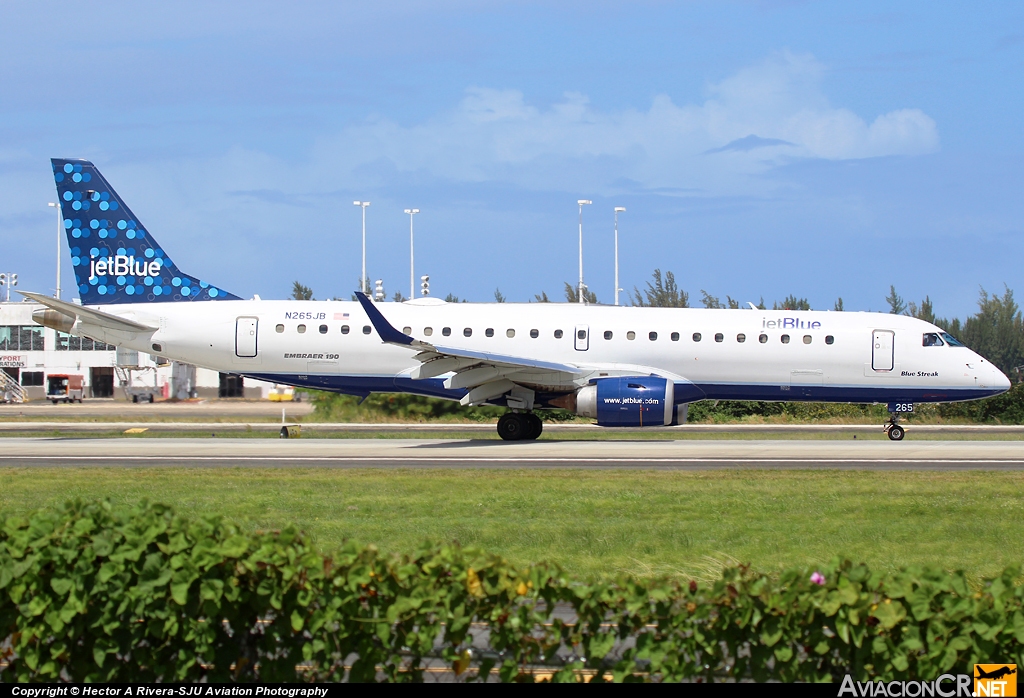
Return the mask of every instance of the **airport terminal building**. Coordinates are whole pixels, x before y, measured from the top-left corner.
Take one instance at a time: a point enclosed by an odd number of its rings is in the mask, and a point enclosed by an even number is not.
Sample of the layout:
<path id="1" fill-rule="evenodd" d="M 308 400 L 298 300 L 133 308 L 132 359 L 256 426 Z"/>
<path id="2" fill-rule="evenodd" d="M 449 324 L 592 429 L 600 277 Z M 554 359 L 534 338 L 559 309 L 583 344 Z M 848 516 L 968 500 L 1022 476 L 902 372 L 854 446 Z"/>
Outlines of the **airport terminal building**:
<path id="1" fill-rule="evenodd" d="M 32 313 L 44 307 L 34 302 L 0 302 L 0 373 L 0 401 L 45 400 L 50 377 L 58 376 L 81 377 L 84 399 L 107 399 L 145 401 L 173 398 L 241 398 L 258 399 L 268 397 L 272 384 L 170 361 L 137 352 L 118 351 L 114 346 L 42 327 L 32 320 Z"/>

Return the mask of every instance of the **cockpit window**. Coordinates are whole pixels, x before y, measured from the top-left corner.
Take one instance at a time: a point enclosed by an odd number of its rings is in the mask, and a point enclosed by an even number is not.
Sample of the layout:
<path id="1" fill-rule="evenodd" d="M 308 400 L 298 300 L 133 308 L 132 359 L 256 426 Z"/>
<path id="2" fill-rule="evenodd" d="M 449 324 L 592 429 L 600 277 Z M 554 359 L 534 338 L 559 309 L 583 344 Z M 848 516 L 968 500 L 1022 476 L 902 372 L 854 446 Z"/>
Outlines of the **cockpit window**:
<path id="1" fill-rule="evenodd" d="M 943 346 L 943 342 L 937 333 L 924 333 L 922 343 L 924 347 L 939 346 Z"/>
<path id="2" fill-rule="evenodd" d="M 960 341 L 951 335 L 945 332 L 940 334 L 949 346 L 963 347 L 967 346 Z"/>

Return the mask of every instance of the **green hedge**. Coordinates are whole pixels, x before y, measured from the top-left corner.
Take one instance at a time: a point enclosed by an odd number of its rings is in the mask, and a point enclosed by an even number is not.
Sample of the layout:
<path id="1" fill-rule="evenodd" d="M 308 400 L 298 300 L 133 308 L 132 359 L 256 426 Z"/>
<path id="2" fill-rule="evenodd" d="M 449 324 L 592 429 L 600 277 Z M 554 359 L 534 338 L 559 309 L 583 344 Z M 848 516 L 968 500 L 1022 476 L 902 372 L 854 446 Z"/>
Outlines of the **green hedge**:
<path id="1" fill-rule="evenodd" d="M 302 421 L 338 422 L 399 420 L 413 422 L 469 420 L 479 422 L 494 421 L 509 410 L 503 407 L 487 406 L 465 407 L 457 401 L 398 393 L 373 393 L 364 400 L 355 396 L 319 391 L 306 390 L 314 407 L 314 414 Z M 573 421 L 577 419 L 573 413 L 561 409 L 555 410 L 540 410 L 535 413 L 545 421 L 553 422 Z"/>
<path id="2" fill-rule="evenodd" d="M 115 509 L 108 503 L 72 502 L 61 511 L 42 510 L 29 519 L 5 518 L 0 540 L 0 680 L 169 681 L 422 680 L 427 662 L 441 662 L 467 680 L 497 675 L 503 680 L 677 680 L 689 677 L 833 681 L 850 672 L 857 678 L 934 678 L 942 672 L 968 672 L 973 662 L 1024 662 L 1024 591 L 1016 568 L 973 589 L 963 574 L 916 568 L 885 575 L 843 560 L 820 570 L 799 569 L 768 576 L 741 566 L 726 569 L 715 583 L 673 579 L 619 579 L 586 584 L 569 578 L 554 564 L 517 569 L 499 557 L 450 545 L 430 545 L 408 556 L 385 556 L 372 547 L 349 544 L 331 557 L 317 552 L 308 537 L 294 530 L 245 534 L 220 518 L 186 519 L 164 505 L 144 503 L 133 509 Z M 474 637 L 487 631 L 489 649 L 466 652 Z M 814 571 L 824 576 L 823 585 L 811 580 Z"/>
<path id="3" fill-rule="evenodd" d="M 413 422 L 470 420 L 484 422 L 497 419 L 507 409 L 493 406 L 465 407 L 454 401 L 393 393 L 376 393 L 363 402 L 356 397 L 316 391 L 308 391 L 315 407 L 314 414 L 303 421 L 335 422 L 400 420 Z M 753 417 L 770 418 L 783 417 L 794 422 L 815 422 L 823 420 L 848 420 L 876 422 L 881 426 L 889 417 L 886 406 L 844 403 L 725 401 L 702 400 L 689 404 L 688 420 L 692 423 L 730 423 Z M 923 420 L 991 424 L 1024 424 L 1024 383 L 1017 383 L 1005 394 L 982 400 L 954 403 L 918 403 L 916 413 L 903 416 L 909 422 Z M 536 414 L 547 422 L 586 421 L 565 410 L 539 410 Z"/>

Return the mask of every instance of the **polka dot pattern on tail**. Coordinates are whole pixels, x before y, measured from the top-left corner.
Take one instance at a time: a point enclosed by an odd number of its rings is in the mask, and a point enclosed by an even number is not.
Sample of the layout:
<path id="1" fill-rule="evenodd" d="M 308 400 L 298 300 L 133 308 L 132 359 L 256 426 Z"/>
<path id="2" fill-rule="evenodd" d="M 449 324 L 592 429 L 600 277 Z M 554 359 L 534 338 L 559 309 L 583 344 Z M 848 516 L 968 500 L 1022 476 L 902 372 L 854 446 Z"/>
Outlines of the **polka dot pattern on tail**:
<path id="1" fill-rule="evenodd" d="M 55 182 L 72 256 L 72 265 L 83 304 L 130 302 L 158 302 L 238 299 L 237 297 L 181 272 L 159 246 L 94 166 L 90 162 L 53 159 L 52 163 Z M 88 239 L 104 244 L 81 248 L 76 246 Z"/>

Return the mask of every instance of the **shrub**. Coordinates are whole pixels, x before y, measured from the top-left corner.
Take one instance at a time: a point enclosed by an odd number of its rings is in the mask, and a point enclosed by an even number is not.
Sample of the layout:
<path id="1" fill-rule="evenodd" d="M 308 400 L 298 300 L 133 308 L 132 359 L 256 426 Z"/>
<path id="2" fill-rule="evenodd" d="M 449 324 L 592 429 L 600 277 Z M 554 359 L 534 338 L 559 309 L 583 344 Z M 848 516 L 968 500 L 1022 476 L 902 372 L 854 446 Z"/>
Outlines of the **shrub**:
<path id="1" fill-rule="evenodd" d="M 499 557 L 453 545 L 429 544 L 409 556 L 384 556 L 372 547 L 350 543 L 332 557 L 315 551 L 305 536 L 291 529 L 246 535 L 216 516 L 189 521 L 162 505 L 144 503 L 132 509 L 113 509 L 109 503 L 72 502 L 61 511 L 41 510 L 28 519 L 6 518 L 0 528 L 0 638 L 6 666 L 0 665 L 0 680 L 147 681 L 423 680 L 426 662 L 442 662 L 463 679 L 478 680 L 495 671 L 502 681 L 556 680 L 676 681 L 690 677 L 833 681 L 849 672 L 858 679 L 933 678 L 944 672 L 966 673 L 975 661 L 1024 662 L 1024 588 L 1015 585 L 1022 571 L 1014 568 L 972 590 L 963 574 L 915 567 L 889 576 L 845 560 L 819 570 L 795 569 L 771 577 L 740 566 L 725 569 L 714 584 L 677 579 L 639 580 L 625 577 L 586 584 L 569 579 L 557 565 L 542 563 L 518 570 Z"/>
<path id="2" fill-rule="evenodd" d="M 508 410 L 503 407 L 487 406 L 467 407 L 451 400 L 396 393 L 373 393 L 362 403 L 358 397 L 318 391 L 309 391 L 314 407 L 313 419 L 317 421 L 378 422 L 393 420 L 412 422 L 459 420 L 486 422 L 497 419 Z M 555 422 L 572 421 L 578 418 L 566 410 L 545 410 L 535 412 L 544 421 Z"/>

